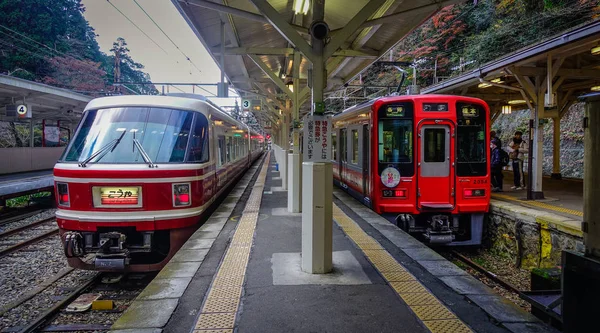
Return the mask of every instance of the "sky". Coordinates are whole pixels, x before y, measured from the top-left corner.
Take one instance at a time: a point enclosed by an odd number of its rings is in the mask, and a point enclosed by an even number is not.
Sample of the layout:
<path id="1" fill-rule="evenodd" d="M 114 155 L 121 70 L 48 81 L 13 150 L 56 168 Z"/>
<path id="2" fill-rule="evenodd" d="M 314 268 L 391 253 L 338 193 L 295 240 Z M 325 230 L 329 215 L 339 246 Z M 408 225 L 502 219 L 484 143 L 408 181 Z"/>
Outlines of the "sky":
<path id="1" fill-rule="evenodd" d="M 146 66 L 144 70 L 150 75 L 153 82 L 190 83 L 217 83 L 220 79 L 220 70 L 171 1 L 167 0 L 136 0 L 141 6 L 179 48 L 174 45 L 146 15 L 133 0 L 97 0 L 81 0 L 86 8 L 84 15 L 97 34 L 97 38 L 101 51 L 109 54 L 113 43 L 118 37 L 122 37 L 126 40 L 132 59 Z M 234 98 L 225 99 L 213 98 L 214 102 L 222 106 L 229 106 L 234 104 Z M 146 36 L 113 7 L 111 3 L 115 6 L 151 38 Z M 178 86 L 182 91 L 191 93 L 193 88 L 184 86 Z M 216 87 L 203 87 L 212 92 L 216 94 Z M 187 55 L 200 72 L 189 62 L 183 54 Z M 169 92 L 182 92 L 170 86 Z M 202 93 L 200 89 L 196 86 L 195 93 Z M 162 87 L 157 85 L 160 92 Z"/>

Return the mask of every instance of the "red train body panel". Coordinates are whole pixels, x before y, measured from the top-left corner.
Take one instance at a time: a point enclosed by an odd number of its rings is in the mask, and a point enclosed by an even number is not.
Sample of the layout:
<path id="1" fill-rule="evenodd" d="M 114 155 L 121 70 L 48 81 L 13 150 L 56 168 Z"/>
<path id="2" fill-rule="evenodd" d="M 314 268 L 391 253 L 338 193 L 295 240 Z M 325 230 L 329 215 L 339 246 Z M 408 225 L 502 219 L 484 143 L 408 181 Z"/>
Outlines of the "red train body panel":
<path id="1" fill-rule="evenodd" d="M 56 214 L 65 252 L 72 267 L 112 271 L 152 271 L 161 269 L 196 229 L 213 204 L 244 172 L 263 152 L 264 138 L 229 116 L 204 99 L 166 96 L 124 96 L 98 99 L 89 102 L 73 139 L 54 169 L 55 186 L 58 209 Z"/>
<path id="2" fill-rule="evenodd" d="M 490 187 L 489 109 L 484 101 L 470 97 L 435 95 L 385 97 L 353 107 L 333 117 L 334 135 L 334 155 L 333 166 L 334 182 L 378 213 L 386 215 L 408 232 L 422 234 L 429 242 L 456 245 L 480 244 L 483 223 L 483 214 L 489 211 Z"/>

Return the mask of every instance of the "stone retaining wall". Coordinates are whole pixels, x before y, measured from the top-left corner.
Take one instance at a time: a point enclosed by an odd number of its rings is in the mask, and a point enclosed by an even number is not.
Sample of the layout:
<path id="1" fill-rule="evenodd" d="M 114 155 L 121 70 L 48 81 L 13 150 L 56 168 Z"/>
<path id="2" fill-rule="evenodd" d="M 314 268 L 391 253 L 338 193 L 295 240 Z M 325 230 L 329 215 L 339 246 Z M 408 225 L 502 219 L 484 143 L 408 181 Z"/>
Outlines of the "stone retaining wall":
<path id="1" fill-rule="evenodd" d="M 515 265 L 528 269 L 537 267 L 544 268 L 560 265 L 562 250 L 575 250 L 583 252 L 584 248 L 580 221 L 554 214 L 523 207 L 519 205 L 496 200 L 492 200 L 490 211 L 485 232 L 485 245 L 489 246 L 493 252 L 515 259 Z"/>

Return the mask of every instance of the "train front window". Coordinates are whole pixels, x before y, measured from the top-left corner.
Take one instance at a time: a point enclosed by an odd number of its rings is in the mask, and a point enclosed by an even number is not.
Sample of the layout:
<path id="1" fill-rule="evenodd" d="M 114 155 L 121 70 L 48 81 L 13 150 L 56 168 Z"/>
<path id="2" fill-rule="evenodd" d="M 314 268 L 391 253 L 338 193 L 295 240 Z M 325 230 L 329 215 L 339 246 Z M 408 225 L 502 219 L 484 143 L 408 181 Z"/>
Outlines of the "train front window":
<path id="1" fill-rule="evenodd" d="M 379 167 L 381 173 L 387 167 L 392 165 L 399 170 L 402 176 L 411 176 L 414 174 L 413 159 L 413 121 L 406 119 L 381 119 L 378 126 L 379 130 L 378 137 L 378 143 L 379 147 L 378 151 Z"/>
<path id="2" fill-rule="evenodd" d="M 457 105 L 457 176 L 482 176 L 487 174 L 487 153 L 490 144 L 486 145 L 486 113 L 484 107 L 477 104 L 459 103 Z"/>
<path id="3" fill-rule="evenodd" d="M 184 162 L 186 156 L 194 112 L 148 107 L 123 107 L 88 111 L 75 137 L 63 156 L 63 162 L 82 162 L 97 154 L 88 162 L 93 163 L 146 163 L 142 157 L 140 150 L 135 148 L 134 139 L 138 141 L 153 163 L 165 163 Z M 200 142 L 194 142 L 193 160 L 203 160 L 205 155 L 199 149 L 205 148 L 206 132 L 202 133 L 202 124 L 206 122 L 203 115 L 197 114 L 196 131 L 200 130 Z"/>

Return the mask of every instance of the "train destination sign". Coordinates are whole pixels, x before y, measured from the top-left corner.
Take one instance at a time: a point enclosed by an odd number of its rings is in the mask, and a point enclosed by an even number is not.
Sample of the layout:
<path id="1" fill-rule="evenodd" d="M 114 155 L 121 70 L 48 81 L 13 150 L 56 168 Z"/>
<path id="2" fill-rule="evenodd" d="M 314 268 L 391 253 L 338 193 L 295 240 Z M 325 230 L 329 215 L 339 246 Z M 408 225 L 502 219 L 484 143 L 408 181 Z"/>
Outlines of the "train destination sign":
<path id="1" fill-rule="evenodd" d="M 405 113 L 405 110 L 403 106 L 388 106 L 386 110 L 386 116 L 389 117 L 404 117 Z"/>
<path id="2" fill-rule="evenodd" d="M 461 110 L 462 116 L 466 118 L 475 118 L 479 116 L 479 109 L 473 106 L 465 106 L 461 108 Z"/>
<path id="3" fill-rule="evenodd" d="M 138 187 L 103 187 L 100 189 L 101 195 L 101 205 L 138 205 Z"/>
<path id="4" fill-rule="evenodd" d="M 304 118 L 303 141 L 303 162 L 329 162 L 331 159 L 331 122 L 330 117 L 324 116 L 313 116 L 309 115 Z"/>

